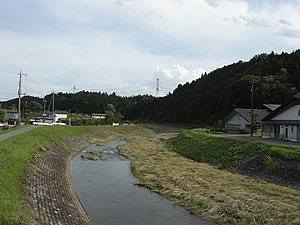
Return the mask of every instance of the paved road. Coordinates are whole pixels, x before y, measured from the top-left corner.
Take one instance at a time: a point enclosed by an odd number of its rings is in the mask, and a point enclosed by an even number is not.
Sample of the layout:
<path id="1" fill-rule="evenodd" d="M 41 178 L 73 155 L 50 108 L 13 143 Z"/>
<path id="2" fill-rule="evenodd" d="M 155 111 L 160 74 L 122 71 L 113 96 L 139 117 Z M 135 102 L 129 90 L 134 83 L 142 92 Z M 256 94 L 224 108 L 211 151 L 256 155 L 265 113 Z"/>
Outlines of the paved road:
<path id="1" fill-rule="evenodd" d="M 300 147 L 300 142 L 285 141 L 281 140 L 273 139 L 267 139 L 260 137 L 255 136 L 253 137 L 248 136 L 230 135 L 223 135 L 223 137 L 231 139 L 243 140 L 250 141 L 261 142 L 265 142 L 271 144 L 281 145 L 292 146 Z"/>
<path id="2" fill-rule="evenodd" d="M 11 131 L 11 132 L 0 135 L 0 141 L 4 140 L 17 135 L 28 131 L 34 129 L 38 127 L 36 126 L 29 126 L 19 129 Z"/>

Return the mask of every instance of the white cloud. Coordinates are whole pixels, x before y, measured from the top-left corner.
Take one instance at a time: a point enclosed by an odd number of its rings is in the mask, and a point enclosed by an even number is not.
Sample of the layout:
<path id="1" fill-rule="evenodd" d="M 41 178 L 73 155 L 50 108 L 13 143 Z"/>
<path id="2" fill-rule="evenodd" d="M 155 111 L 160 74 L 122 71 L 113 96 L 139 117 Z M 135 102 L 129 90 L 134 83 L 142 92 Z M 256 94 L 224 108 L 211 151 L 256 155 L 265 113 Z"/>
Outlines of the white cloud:
<path id="1" fill-rule="evenodd" d="M 187 1 L 179 0 L 150 1 L 144 0 L 67 0 L 63 1 L 59 0 L 25 0 L 21 2 L 16 0 L 3 2 L 0 12 L 0 48 L 3 54 L 0 55 L 0 66 L 16 71 L 21 68 L 35 79 L 40 81 L 51 90 L 66 91 L 71 90 L 73 85 L 83 89 L 111 91 L 118 90 L 123 93 L 153 93 L 155 89 L 155 81 L 153 73 L 158 65 L 163 65 L 156 71 L 156 75 L 160 75 L 161 82 L 170 83 L 185 83 L 198 78 L 204 70 L 198 67 L 203 67 L 208 72 L 222 66 L 241 60 L 248 60 L 256 54 L 273 51 L 281 53 L 283 50 L 288 52 L 299 48 L 300 6 L 299 2 L 294 0 L 279 1 L 221 0 L 191 0 Z M 12 78 L 0 74 L 0 84 L 10 83 Z M 0 96 L 4 97 L 7 93 L 17 93 L 13 86 L 9 91 L 2 93 L 0 88 Z M 6 98 L 14 97 L 10 94 Z"/>
<path id="2" fill-rule="evenodd" d="M 197 68 L 190 70 L 189 70 L 182 66 L 178 65 L 174 65 L 170 68 L 162 68 L 159 66 L 157 66 L 157 71 L 155 75 L 156 75 L 161 79 L 164 81 L 169 82 L 175 84 L 182 84 L 188 82 L 190 82 L 199 78 L 205 73 L 205 70 L 202 68 Z"/>

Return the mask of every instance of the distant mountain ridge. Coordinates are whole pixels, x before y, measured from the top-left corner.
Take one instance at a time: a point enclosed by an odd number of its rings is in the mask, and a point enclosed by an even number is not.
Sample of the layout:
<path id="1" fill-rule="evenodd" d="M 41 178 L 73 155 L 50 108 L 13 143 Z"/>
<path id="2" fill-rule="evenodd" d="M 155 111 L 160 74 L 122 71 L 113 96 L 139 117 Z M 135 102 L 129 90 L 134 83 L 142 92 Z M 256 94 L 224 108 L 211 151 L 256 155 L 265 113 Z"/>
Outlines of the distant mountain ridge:
<path id="1" fill-rule="evenodd" d="M 130 97 L 122 97 L 118 96 L 114 93 L 110 94 L 98 92 L 94 92 L 82 91 L 75 94 L 67 93 L 59 93 L 55 95 L 55 108 L 72 112 L 90 114 L 94 112 L 104 112 L 107 104 L 113 104 L 117 110 L 125 116 L 125 119 L 149 122 L 174 123 L 196 123 L 211 124 L 225 117 L 233 108 L 250 108 L 251 102 L 251 82 L 255 82 L 254 87 L 254 108 L 262 108 L 263 104 L 267 103 L 280 104 L 300 91 L 300 49 L 289 53 L 274 54 L 274 53 L 257 55 L 247 62 L 240 61 L 215 70 L 190 83 L 180 85 L 171 93 L 164 97 L 158 98 L 147 95 L 142 95 Z M 35 101 L 42 105 L 44 99 L 27 96 L 22 98 L 22 108 L 26 108 L 30 101 Z M 17 103 L 17 99 L 4 102 L 0 102 L 3 108 L 8 108 Z M 51 100 L 51 94 L 45 96 L 48 105 Z"/>
<path id="2" fill-rule="evenodd" d="M 254 95 L 254 107 L 261 108 L 264 103 L 281 103 L 285 101 L 294 94 L 300 91 L 300 50 L 296 50 L 289 54 L 287 53 L 276 54 L 272 52 L 269 54 L 262 54 L 254 56 L 250 61 L 246 62 L 240 61 L 215 70 L 192 82 L 177 87 L 172 94 L 162 98 L 156 99 L 143 109 L 137 105 L 128 112 L 128 116 L 133 115 L 131 119 L 136 118 L 158 122 L 185 123 L 198 123 L 211 124 L 223 118 L 234 108 L 250 108 L 251 102 L 251 85 L 248 78 L 251 77 L 256 79 Z"/>

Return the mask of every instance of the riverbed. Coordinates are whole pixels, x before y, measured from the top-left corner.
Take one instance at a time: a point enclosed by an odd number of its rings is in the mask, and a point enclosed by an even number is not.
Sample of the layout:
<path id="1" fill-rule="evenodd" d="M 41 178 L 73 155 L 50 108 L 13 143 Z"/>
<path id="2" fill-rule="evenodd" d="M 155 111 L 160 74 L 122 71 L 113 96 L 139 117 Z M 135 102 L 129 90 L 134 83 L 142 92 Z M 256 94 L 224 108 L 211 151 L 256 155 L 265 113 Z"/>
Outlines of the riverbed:
<path id="1" fill-rule="evenodd" d="M 194 225 L 208 225 L 215 224 L 197 216 L 191 214 L 184 209 L 179 207 L 174 203 L 157 194 L 152 192 L 146 188 L 136 185 L 138 182 L 131 173 L 130 168 L 130 161 L 117 153 L 117 146 L 127 143 L 121 139 L 103 144 L 103 146 L 91 145 L 73 158 L 71 162 L 71 171 L 73 186 L 79 198 L 85 209 L 93 221 L 95 225 L 116 225 L 120 224 L 125 225 L 181 225 L 185 224 Z M 93 150 L 101 151 L 100 160 L 94 161 L 82 158 L 81 155 Z"/>

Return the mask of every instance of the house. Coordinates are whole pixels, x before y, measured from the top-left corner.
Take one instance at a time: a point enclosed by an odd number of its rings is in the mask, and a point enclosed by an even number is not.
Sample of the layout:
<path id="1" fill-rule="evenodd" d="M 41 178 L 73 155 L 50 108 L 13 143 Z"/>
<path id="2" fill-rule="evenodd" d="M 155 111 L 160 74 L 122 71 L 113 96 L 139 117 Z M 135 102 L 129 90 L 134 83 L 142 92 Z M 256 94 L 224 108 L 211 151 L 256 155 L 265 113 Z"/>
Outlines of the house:
<path id="1" fill-rule="evenodd" d="M 54 121 L 55 123 L 59 122 L 63 122 L 66 123 L 68 118 L 68 111 L 60 110 L 55 110 L 54 113 Z M 45 121 L 43 122 L 51 122 L 49 123 L 53 122 L 53 113 L 52 111 L 48 111 L 44 114 L 43 115 L 45 119 L 44 119 Z"/>
<path id="2" fill-rule="evenodd" d="M 105 119 L 106 118 L 106 114 L 96 113 L 92 113 L 92 118 L 97 119 Z"/>
<path id="3" fill-rule="evenodd" d="M 67 122 L 68 115 L 68 111 L 59 110 L 55 110 L 55 122 Z"/>
<path id="4" fill-rule="evenodd" d="M 250 129 L 251 119 L 251 109 L 240 108 L 236 108 L 224 118 L 225 126 L 225 130 L 229 132 L 241 132 L 246 129 Z M 253 114 L 254 120 L 257 124 L 261 124 L 261 119 L 270 113 L 271 112 L 267 109 L 253 109 Z"/>
<path id="5" fill-rule="evenodd" d="M 5 116 L 8 122 L 8 124 L 15 125 L 17 124 L 19 118 L 18 111 L 19 110 L 5 110 L 6 114 Z"/>
<path id="6" fill-rule="evenodd" d="M 19 116 L 18 115 L 18 110 L 5 110 L 6 114 L 6 119 L 9 120 L 16 120 L 14 121 L 18 120 Z"/>
<path id="7" fill-rule="evenodd" d="M 277 108 L 271 113 L 262 119 L 263 129 L 262 138 L 271 138 L 287 140 L 294 141 L 300 141 L 300 92 Z"/>

